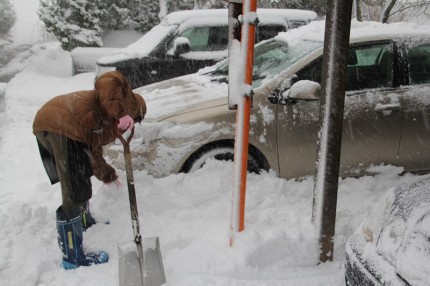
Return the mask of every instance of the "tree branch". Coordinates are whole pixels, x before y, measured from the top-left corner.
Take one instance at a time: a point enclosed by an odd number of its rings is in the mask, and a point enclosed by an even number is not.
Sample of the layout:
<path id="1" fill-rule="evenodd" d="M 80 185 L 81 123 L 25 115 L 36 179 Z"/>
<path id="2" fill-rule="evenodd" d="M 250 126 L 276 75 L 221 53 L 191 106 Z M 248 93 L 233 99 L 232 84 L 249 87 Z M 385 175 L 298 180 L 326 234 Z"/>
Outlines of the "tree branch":
<path id="1" fill-rule="evenodd" d="M 408 9 L 417 7 L 421 7 L 427 4 L 428 6 L 430 3 L 430 1 L 422 1 L 421 3 L 413 4 L 412 4 L 408 6 L 403 7 L 394 12 L 388 15 L 390 16 L 394 15 Z"/>

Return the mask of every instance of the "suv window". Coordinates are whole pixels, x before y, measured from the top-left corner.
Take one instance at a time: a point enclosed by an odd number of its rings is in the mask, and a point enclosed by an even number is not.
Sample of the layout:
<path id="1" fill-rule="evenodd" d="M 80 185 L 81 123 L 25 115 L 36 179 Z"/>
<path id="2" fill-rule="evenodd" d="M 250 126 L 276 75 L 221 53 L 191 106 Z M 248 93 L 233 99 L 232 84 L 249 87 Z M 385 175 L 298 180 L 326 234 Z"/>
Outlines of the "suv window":
<path id="1" fill-rule="evenodd" d="M 178 37 L 184 37 L 188 39 L 190 43 L 190 51 L 216 51 L 223 50 L 227 49 L 228 41 L 228 26 L 199 26 L 197 27 L 193 27 L 185 30 L 180 34 L 169 42 L 168 46 L 168 50 L 173 47 L 174 40 Z"/>
<path id="2" fill-rule="evenodd" d="M 184 37 L 188 39 L 190 43 L 190 51 L 215 51 L 226 50 L 228 47 L 228 26 L 197 26 L 185 30 L 172 40 L 168 43 L 167 50 L 170 50 L 173 46 L 174 40 L 178 37 Z M 279 25 L 258 25 L 256 33 L 255 42 L 257 43 L 264 40 L 272 38 L 278 34 L 278 33 L 286 30 L 285 26 Z"/>
<path id="3" fill-rule="evenodd" d="M 409 67 L 410 84 L 415 84 L 430 83 L 430 44 L 424 44 L 411 48 L 408 53 Z"/>
<path id="4" fill-rule="evenodd" d="M 215 27 L 197 27 L 191 28 L 183 32 L 181 36 L 189 39 L 190 43 L 190 47 L 191 51 L 203 51 L 222 50 L 226 49 L 228 42 L 228 27 Z"/>

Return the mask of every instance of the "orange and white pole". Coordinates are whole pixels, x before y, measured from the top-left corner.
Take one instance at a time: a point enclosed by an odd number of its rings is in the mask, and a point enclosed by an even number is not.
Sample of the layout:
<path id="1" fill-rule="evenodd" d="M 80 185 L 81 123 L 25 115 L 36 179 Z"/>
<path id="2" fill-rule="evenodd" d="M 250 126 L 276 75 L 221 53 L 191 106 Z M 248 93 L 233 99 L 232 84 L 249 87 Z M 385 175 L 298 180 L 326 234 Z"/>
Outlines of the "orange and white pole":
<path id="1" fill-rule="evenodd" d="M 232 211 L 230 230 L 230 247 L 234 242 L 234 233 L 243 231 L 245 226 L 245 205 L 248 155 L 250 120 L 250 113 L 252 105 L 252 82 L 255 36 L 255 26 L 257 22 L 256 9 L 256 0 L 244 0 L 242 9 L 241 52 L 244 57 L 243 64 L 243 69 L 239 69 L 239 72 L 244 71 L 244 79 L 242 88 L 238 88 L 241 94 L 238 99 L 236 121 L 234 172 Z"/>

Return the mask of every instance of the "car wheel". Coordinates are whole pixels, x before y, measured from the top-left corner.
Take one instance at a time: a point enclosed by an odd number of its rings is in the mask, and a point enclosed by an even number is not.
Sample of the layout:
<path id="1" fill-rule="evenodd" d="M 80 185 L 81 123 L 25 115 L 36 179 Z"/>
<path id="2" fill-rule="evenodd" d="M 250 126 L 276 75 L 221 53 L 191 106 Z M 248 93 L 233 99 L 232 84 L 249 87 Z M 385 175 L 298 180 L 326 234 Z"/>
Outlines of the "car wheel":
<path id="1" fill-rule="evenodd" d="M 220 145 L 210 145 L 199 150 L 191 157 L 187 161 L 182 169 L 182 172 L 192 172 L 196 170 L 201 168 L 209 158 L 213 158 L 217 160 L 224 161 L 234 161 L 234 147 L 230 146 Z M 254 155 L 250 152 L 248 155 L 248 171 L 259 174 L 262 168 L 260 166 L 259 162 Z"/>

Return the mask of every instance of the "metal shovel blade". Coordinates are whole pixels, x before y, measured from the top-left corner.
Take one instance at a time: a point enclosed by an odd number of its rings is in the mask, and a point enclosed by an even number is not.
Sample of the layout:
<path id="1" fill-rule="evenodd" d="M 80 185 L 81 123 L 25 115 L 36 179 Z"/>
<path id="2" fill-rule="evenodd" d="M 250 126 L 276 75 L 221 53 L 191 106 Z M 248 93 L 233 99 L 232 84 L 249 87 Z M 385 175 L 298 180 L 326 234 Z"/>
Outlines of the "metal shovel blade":
<path id="1" fill-rule="evenodd" d="M 144 263 L 144 273 L 142 274 L 135 241 L 124 242 L 118 243 L 119 275 L 119 286 L 160 286 L 166 283 L 166 279 L 163 265 L 161 255 L 159 239 L 158 237 L 151 237 L 142 239 Z"/>

